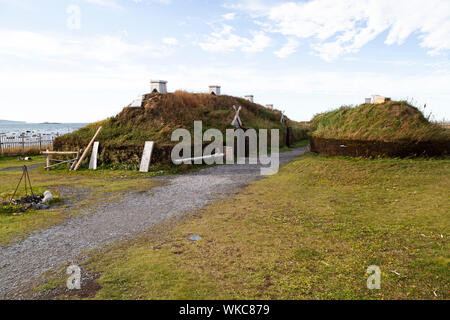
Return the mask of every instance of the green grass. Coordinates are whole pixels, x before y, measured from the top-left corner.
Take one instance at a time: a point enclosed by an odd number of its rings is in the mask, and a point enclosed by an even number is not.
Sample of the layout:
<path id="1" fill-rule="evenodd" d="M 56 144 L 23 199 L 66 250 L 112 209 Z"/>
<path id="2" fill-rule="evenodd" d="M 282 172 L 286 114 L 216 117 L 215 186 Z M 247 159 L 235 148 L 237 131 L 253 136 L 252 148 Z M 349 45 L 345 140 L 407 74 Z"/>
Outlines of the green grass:
<path id="1" fill-rule="evenodd" d="M 19 167 L 24 165 L 29 166 L 34 164 L 45 163 L 46 156 L 30 156 L 31 160 L 30 161 L 18 160 L 18 157 L 0 156 L 0 170 L 5 168 L 12 167 Z"/>
<path id="2" fill-rule="evenodd" d="M 438 140 L 443 141 L 450 141 L 450 130 L 441 127 L 425 118 L 421 111 L 404 101 L 391 101 L 381 104 L 363 104 L 356 107 L 344 107 L 317 115 L 312 119 L 311 124 L 312 136 L 324 138 L 343 139 L 370 140 L 395 141 L 401 140 L 424 141 Z"/>
<path id="3" fill-rule="evenodd" d="M 91 258 L 83 264 L 83 269 L 100 276 L 98 281 L 102 288 L 95 296 L 100 299 L 448 299 L 450 279 L 450 215 L 450 203 L 448 196 L 450 189 L 450 162 L 449 158 L 439 160 L 361 159 L 319 156 L 309 154 L 282 167 L 278 174 L 254 183 L 229 200 L 218 201 L 169 228 L 161 227 L 152 235 L 111 246 L 107 250 L 91 254 Z M 366 268 L 372 264 L 381 267 L 381 290 L 369 290 L 366 286 Z M 187 239 L 190 234 L 199 234 L 203 239 L 195 243 Z"/>

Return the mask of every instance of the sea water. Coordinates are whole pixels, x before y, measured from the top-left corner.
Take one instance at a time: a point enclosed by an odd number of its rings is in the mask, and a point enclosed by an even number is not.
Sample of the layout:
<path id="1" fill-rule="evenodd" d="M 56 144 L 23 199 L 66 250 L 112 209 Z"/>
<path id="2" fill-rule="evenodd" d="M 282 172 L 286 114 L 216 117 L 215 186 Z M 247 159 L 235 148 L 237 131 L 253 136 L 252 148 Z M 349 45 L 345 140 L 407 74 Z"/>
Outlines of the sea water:
<path id="1" fill-rule="evenodd" d="M 52 139 L 58 136 L 66 134 L 74 131 L 78 129 L 87 125 L 86 123 L 37 123 L 15 122 L 4 122 L 0 121 L 0 136 L 4 139 L 20 138 L 18 137 L 25 136 L 28 141 L 37 139 L 40 137 L 47 139 Z"/>

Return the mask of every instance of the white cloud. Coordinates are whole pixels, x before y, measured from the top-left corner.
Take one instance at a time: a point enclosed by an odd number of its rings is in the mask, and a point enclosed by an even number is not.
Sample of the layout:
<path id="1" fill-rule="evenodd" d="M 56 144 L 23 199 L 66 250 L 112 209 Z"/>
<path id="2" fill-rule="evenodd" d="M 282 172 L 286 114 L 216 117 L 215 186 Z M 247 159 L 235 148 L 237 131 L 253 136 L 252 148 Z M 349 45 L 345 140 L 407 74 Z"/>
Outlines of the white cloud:
<path id="1" fill-rule="evenodd" d="M 174 46 L 178 45 L 178 40 L 176 38 L 170 37 L 168 37 L 163 39 L 163 43 L 167 45 Z"/>
<path id="2" fill-rule="evenodd" d="M 274 52 L 274 54 L 280 58 L 285 58 L 292 54 L 296 52 L 297 47 L 299 46 L 299 42 L 295 39 L 291 38 L 289 38 L 286 44 L 279 50 Z"/>
<path id="3" fill-rule="evenodd" d="M 312 40 L 311 46 L 319 56 L 326 60 L 331 61 L 344 54 L 357 52 L 365 45 L 386 31 L 385 45 L 400 45 L 411 35 L 417 35 L 420 40 L 420 46 L 427 49 L 429 54 L 434 55 L 450 50 L 450 1 L 446 0 L 345 0 L 336 1 L 322 0 L 313 0 L 302 2 L 289 2 L 268 6 L 259 1 L 247 0 L 227 7 L 244 10 L 264 21 L 256 21 L 268 31 L 281 34 L 288 37 L 294 37 Z"/>
<path id="4" fill-rule="evenodd" d="M 116 1 L 117 0 L 83 0 L 87 3 L 93 4 L 101 6 L 108 7 L 116 9 L 122 9 L 122 6 L 119 5 Z"/>
<path id="5" fill-rule="evenodd" d="M 120 37 L 105 35 L 100 35 L 85 37 L 73 37 L 62 35 L 36 33 L 31 31 L 0 29 L 0 55 L 9 55 L 36 60 L 36 59 L 74 61 L 83 61 L 87 63 L 102 63 L 130 61 L 134 58 L 149 56 L 156 58 L 170 55 L 173 52 L 166 46 L 158 46 L 142 43 L 138 44 L 127 42 Z"/>
<path id="6" fill-rule="evenodd" d="M 263 31 L 251 31 L 252 38 L 242 37 L 233 33 L 233 27 L 224 24 L 221 31 L 212 32 L 209 36 L 206 36 L 204 41 L 199 44 L 203 50 L 211 52 L 228 52 L 238 50 L 249 53 L 260 52 L 270 45 L 271 40 Z"/>
<path id="7" fill-rule="evenodd" d="M 236 13 L 228 13 L 223 15 L 222 14 L 222 18 L 226 20 L 230 21 L 235 19 Z"/>
<path id="8" fill-rule="evenodd" d="M 168 5 L 172 3 L 172 0 L 150 0 L 153 2 L 165 5 Z M 137 0 L 140 2 L 143 0 Z"/>

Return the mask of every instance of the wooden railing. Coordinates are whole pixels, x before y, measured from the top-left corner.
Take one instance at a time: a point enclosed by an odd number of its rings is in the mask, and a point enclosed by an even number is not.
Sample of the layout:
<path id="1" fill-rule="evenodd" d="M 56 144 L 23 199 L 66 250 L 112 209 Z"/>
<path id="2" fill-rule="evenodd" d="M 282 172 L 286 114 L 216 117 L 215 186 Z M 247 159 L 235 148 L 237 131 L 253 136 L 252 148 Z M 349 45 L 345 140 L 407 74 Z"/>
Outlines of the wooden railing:
<path id="1" fill-rule="evenodd" d="M 39 152 L 48 149 L 52 149 L 55 136 L 49 135 L 43 135 L 39 134 L 31 135 L 25 135 L 24 134 L 17 136 L 12 136 L 0 135 L 0 154 L 24 154 L 30 150 L 34 150 Z"/>

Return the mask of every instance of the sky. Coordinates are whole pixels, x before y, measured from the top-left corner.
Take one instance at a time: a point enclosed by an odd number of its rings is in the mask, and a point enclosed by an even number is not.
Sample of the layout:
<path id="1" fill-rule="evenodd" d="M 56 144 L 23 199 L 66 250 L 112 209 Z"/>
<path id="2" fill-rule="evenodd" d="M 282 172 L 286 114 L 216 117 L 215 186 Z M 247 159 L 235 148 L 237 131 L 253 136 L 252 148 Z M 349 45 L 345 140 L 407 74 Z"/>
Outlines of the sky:
<path id="1" fill-rule="evenodd" d="M 221 85 L 223 94 L 238 96 L 254 95 L 255 102 L 284 110 L 289 118 L 300 121 L 310 120 L 314 115 L 344 105 L 358 105 L 374 93 L 398 100 L 407 100 L 419 107 L 426 105 L 425 114 L 435 120 L 450 119 L 450 0 L 307 0 L 303 1 L 213 0 L 0 0 L 0 119 L 34 122 L 91 122 L 114 116 L 139 95 L 150 92 L 150 79 L 168 80 L 168 91 L 207 92 L 209 85 Z"/>

